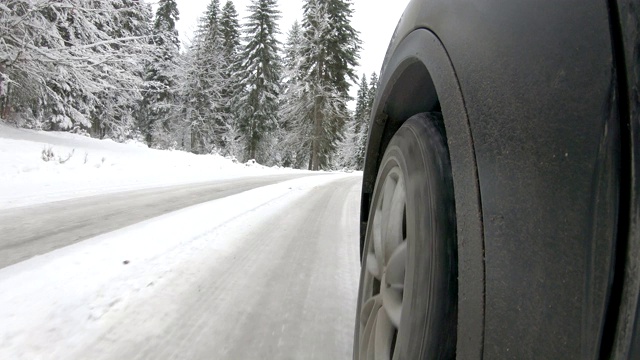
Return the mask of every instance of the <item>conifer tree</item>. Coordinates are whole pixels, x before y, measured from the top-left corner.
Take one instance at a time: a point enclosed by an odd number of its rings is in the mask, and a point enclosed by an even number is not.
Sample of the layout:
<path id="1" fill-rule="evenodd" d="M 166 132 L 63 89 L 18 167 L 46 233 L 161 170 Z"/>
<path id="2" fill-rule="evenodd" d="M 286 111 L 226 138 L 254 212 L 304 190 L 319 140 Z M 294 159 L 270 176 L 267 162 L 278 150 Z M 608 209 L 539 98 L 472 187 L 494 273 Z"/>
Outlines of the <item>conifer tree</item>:
<path id="1" fill-rule="evenodd" d="M 370 78 L 369 88 L 368 93 L 368 108 L 370 112 L 372 110 L 377 90 L 378 77 L 376 73 L 374 72 L 373 72 Z"/>
<path id="2" fill-rule="evenodd" d="M 365 122 L 365 118 L 368 116 L 367 112 L 369 108 L 369 91 L 370 93 L 369 83 L 365 74 L 363 74 L 360 81 L 359 88 L 357 93 L 355 113 L 354 116 L 356 120 L 357 126 L 356 130 L 359 132 L 361 125 Z"/>
<path id="3" fill-rule="evenodd" d="M 190 83 L 186 88 L 185 98 L 187 102 L 185 112 L 191 135 L 190 143 L 192 153 L 207 153 L 213 151 L 219 151 L 223 145 L 222 138 L 225 131 L 226 118 L 224 113 L 225 101 L 222 93 L 226 85 L 223 73 L 225 68 L 223 42 L 220 26 L 220 13 L 219 0 L 212 0 L 208 6 L 205 15 L 200 21 L 199 27 L 193 44 L 190 50 L 192 52 L 188 78 Z"/>
<path id="4" fill-rule="evenodd" d="M 145 73 L 146 88 L 141 106 L 140 121 L 140 127 L 149 146 L 168 147 L 170 142 L 170 116 L 175 99 L 176 73 L 177 68 L 176 61 L 179 54 L 179 42 L 176 24 L 179 18 L 179 12 L 175 0 L 159 0 L 153 27 L 153 44 L 157 47 L 157 51 L 153 59 L 147 65 Z"/>
<path id="5" fill-rule="evenodd" d="M 304 38 L 299 24 L 296 20 L 288 33 L 286 43 L 284 47 L 283 68 L 283 88 L 280 103 L 280 132 L 283 166 L 301 168 L 308 164 L 311 135 L 311 124 L 304 114 L 309 114 L 312 104 L 305 81 L 306 77 L 301 65 Z"/>
<path id="6" fill-rule="evenodd" d="M 111 82 L 113 86 L 106 86 L 96 95 L 98 102 L 91 112 L 91 127 L 90 132 L 92 136 L 101 138 L 108 137 L 118 141 L 123 141 L 137 136 L 138 132 L 136 115 L 142 96 L 142 85 L 131 86 L 115 79 L 109 74 L 104 74 L 104 80 Z M 114 0 L 109 3 L 113 8 L 112 16 L 108 19 L 112 22 L 107 26 L 109 36 L 115 39 L 131 37 L 137 37 L 141 39 L 148 39 L 151 34 L 151 28 L 153 16 L 150 6 L 142 1 L 134 0 Z M 128 64 L 122 68 L 135 80 L 142 81 L 145 73 L 144 64 L 142 60 L 152 55 L 157 50 L 155 46 L 149 45 L 138 50 L 147 52 L 141 55 L 132 53 L 138 59 L 129 59 Z M 127 53 L 130 49 L 114 42 L 111 46 L 114 51 Z"/>
<path id="7" fill-rule="evenodd" d="M 240 65 L 241 38 L 240 27 L 238 19 L 238 14 L 232 0 L 227 0 L 222 10 L 222 14 L 220 22 L 220 30 L 223 42 L 224 64 L 222 76 L 226 85 L 222 88 L 222 97 L 224 101 L 223 111 L 226 119 L 222 142 L 223 142 L 223 154 L 235 158 L 241 158 L 243 150 L 243 138 L 239 132 L 237 118 L 238 98 L 241 93 L 240 89 L 241 75 L 242 75 Z"/>
<path id="8" fill-rule="evenodd" d="M 349 99 L 348 93 L 350 81 L 356 81 L 354 69 L 357 64 L 359 47 L 359 41 L 357 33 L 350 23 L 350 19 L 352 15 L 351 2 L 347 0 L 307 0 L 303 6 L 304 14 L 303 24 L 305 41 L 303 70 L 305 70 L 310 90 L 310 95 L 314 102 L 313 107 L 308 117 L 312 124 L 311 150 L 309 168 L 315 170 L 328 167 L 339 143 L 342 139 L 345 123 L 349 117 L 346 104 Z"/>
<path id="9" fill-rule="evenodd" d="M 281 66 L 279 56 L 279 43 L 276 37 L 278 30 L 277 20 L 281 17 L 277 7 L 276 0 L 253 0 L 248 8 L 250 14 L 244 28 L 246 44 L 242 57 L 243 78 L 241 82 L 242 92 L 239 109 L 239 128 L 245 138 L 246 144 L 246 158 L 261 161 L 258 151 L 263 141 L 268 140 L 277 125 L 278 105 L 280 86 Z"/>
<path id="10" fill-rule="evenodd" d="M 363 73 L 357 95 L 356 107 L 354 115 L 354 131 L 356 147 L 355 160 L 356 168 L 359 170 L 363 169 L 366 140 L 368 129 L 369 116 L 371 111 L 370 104 L 370 90 L 366 75 Z"/>
<path id="11" fill-rule="evenodd" d="M 49 0 L 4 0 L 0 13 L 0 116 L 6 118 L 12 111 L 20 114 L 23 126 L 59 130 L 89 132 L 97 136 L 123 134 L 131 126 L 130 105 L 140 97 L 139 89 L 141 85 L 140 68 L 142 62 L 151 52 L 151 46 L 145 38 L 149 8 L 139 1 L 127 0 L 104 1 L 70 0 L 64 2 Z"/>
<path id="12" fill-rule="evenodd" d="M 222 14 L 220 22 L 220 30 L 223 41 L 223 45 L 225 56 L 228 58 L 236 58 L 240 47 L 240 27 L 238 19 L 238 14 L 232 0 L 227 0 L 222 10 Z"/>

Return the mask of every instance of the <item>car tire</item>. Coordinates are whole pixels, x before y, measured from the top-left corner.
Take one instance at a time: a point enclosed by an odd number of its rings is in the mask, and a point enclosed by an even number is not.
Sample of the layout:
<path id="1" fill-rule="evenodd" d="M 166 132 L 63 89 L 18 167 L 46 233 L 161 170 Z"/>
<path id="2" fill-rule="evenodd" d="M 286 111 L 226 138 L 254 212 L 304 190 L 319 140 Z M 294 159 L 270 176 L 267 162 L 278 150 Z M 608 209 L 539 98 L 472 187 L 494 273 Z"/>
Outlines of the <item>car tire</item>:
<path id="1" fill-rule="evenodd" d="M 457 248 L 454 193 L 450 162 L 442 116 L 438 113 L 422 113 L 409 118 L 395 134 L 387 147 L 379 168 L 370 209 L 363 251 L 355 335 L 354 359 L 453 359 L 456 353 L 457 298 Z"/>

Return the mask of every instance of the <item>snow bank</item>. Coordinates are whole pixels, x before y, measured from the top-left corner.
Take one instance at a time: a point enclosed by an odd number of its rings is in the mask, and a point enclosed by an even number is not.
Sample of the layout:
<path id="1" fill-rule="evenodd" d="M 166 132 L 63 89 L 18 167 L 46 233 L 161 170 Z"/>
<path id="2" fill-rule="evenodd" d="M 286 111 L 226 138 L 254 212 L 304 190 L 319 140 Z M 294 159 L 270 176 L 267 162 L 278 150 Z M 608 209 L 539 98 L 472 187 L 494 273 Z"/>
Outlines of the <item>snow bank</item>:
<path id="1" fill-rule="evenodd" d="M 237 177 L 293 172 L 302 172 L 298 170 L 265 167 L 254 163 L 240 164 L 217 155 L 196 155 L 180 151 L 165 151 L 150 149 L 144 144 L 133 142 L 122 144 L 109 140 L 99 140 L 63 132 L 44 132 L 13 128 L 0 122 L 0 209 L 112 192 Z"/>

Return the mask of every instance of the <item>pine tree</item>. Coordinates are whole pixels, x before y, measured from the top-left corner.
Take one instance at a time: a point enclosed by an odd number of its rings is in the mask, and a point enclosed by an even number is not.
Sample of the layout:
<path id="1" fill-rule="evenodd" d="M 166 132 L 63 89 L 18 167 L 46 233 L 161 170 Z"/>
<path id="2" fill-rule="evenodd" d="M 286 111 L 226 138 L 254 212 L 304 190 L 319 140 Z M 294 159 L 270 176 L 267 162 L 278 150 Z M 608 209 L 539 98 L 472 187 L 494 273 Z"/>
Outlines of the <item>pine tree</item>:
<path id="1" fill-rule="evenodd" d="M 377 90 L 378 77 L 376 73 L 374 72 L 373 72 L 370 78 L 369 88 L 368 93 L 368 102 L 367 104 L 369 112 L 371 112 L 375 98 Z"/>
<path id="2" fill-rule="evenodd" d="M 309 159 L 309 151 L 311 144 L 311 128 L 310 123 L 304 115 L 309 114 L 313 103 L 310 99 L 309 92 L 306 85 L 304 72 L 301 65 L 304 38 L 299 24 L 296 20 L 288 33 L 287 41 L 284 47 L 283 68 L 283 88 L 280 101 L 280 133 L 279 137 L 281 141 L 282 165 L 288 167 L 302 168 Z"/>
<path id="3" fill-rule="evenodd" d="M 365 74 L 363 74 L 360 81 L 359 88 L 357 93 L 355 113 L 354 116 L 356 120 L 357 128 L 358 132 L 362 125 L 365 121 L 365 117 L 368 117 L 367 111 L 369 108 L 369 83 Z"/>
<path id="4" fill-rule="evenodd" d="M 148 7 L 138 1 L 123 0 L 106 2 L 85 0 L 69 0 L 65 2 L 50 0 L 5 0 L 0 11 L 0 87 L 0 116 L 7 118 L 11 111 L 19 113 L 26 121 L 25 126 L 49 129 L 88 132 L 100 136 L 126 133 L 130 127 L 130 105 L 140 96 L 139 89 L 141 85 L 140 66 L 150 51 L 145 36 Z M 114 99 L 116 93 L 120 98 Z"/>
<path id="5" fill-rule="evenodd" d="M 188 78 L 190 83 L 186 87 L 185 97 L 186 101 L 184 113 L 191 132 L 190 146 L 192 152 L 197 153 L 219 152 L 224 145 L 223 140 L 226 125 L 225 102 L 223 92 L 227 85 L 223 72 L 226 68 L 224 55 L 223 40 L 220 28 L 221 15 L 220 15 L 219 0 L 212 0 L 208 6 L 204 17 L 200 19 L 200 24 L 193 43 L 190 49 L 190 61 Z"/>
<path id="6" fill-rule="evenodd" d="M 357 33 L 350 23 L 352 12 L 350 0 L 307 0 L 303 6 L 304 14 L 304 19 L 303 23 L 305 42 L 303 70 L 305 70 L 310 90 L 310 94 L 314 102 L 312 111 L 308 115 L 313 127 L 309 168 L 315 170 L 328 167 L 339 143 L 342 139 L 345 123 L 349 117 L 346 104 L 349 99 L 348 93 L 350 81 L 355 81 L 354 69 L 357 64 L 359 47 L 359 42 Z"/>
<path id="7" fill-rule="evenodd" d="M 170 117 L 176 96 L 176 61 L 179 54 L 179 44 L 178 33 L 175 26 L 179 18 L 179 12 L 175 0 L 159 0 L 153 27 L 153 43 L 158 49 L 152 61 L 147 64 L 145 74 L 146 88 L 141 106 L 140 121 L 140 126 L 148 145 L 165 148 L 171 146 L 170 127 L 171 121 Z"/>
<path id="8" fill-rule="evenodd" d="M 226 100 L 223 93 L 227 86 L 224 73 L 226 68 L 223 39 L 220 26 L 221 16 L 219 0 L 212 0 L 208 7 L 205 20 L 205 27 L 203 33 L 203 40 L 199 54 L 202 60 L 201 74 L 205 87 L 205 92 L 208 96 L 208 104 L 204 118 L 209 125 L 211 131 L 207 139 L 205 139 L 205 145 L 207 152 L 215 151 L 219 152 L 224 145 L 222 137 L 226 129 L 226 117 L 225 110 Z"/>
<path id="9" fill-rule="evenodd" d="M 244 30 L 246 38 L 246 45 L 242 55 L 244 74 L 241 85 L 243 94 L 240 100 L 239 127 L 246 140 L 246 158 L 261 161 L 267 157 L 257 153 L 264 140 L 269 140 L 271 132 L 276 129 L 280 88 L 280 78 L 281 68 L 279 56 L 279 43 L 275 36 L 279 33 L 277 22 L 280 13 L 276 7 L 276 0 L 253 0 L 248 9 L 250 13 Z"/>
<path id="10" fill-rule="evenodd" d="M 366 75 L 363 73 L 361 80 L 359 89 L 357 95 L 356 109 L 354 115 L 354 124 L 355 122 L 354 130 L 356 149 L 355 159 L 354 163 L 359 171 L 363 168 L 366 143 L 366 138 L 368 130 L 369 115 L 370 113 L 370 90 Z"/>
<path id="11" fill-rule="evenodd" d="M 241 65 L 240 54 L 241 38 L 240 27 L 238 19 L 238 14 L 232 1 L 227 0 L 222 10 L 222 14 L 220 22 L 220 30 L 223 42 L 224 64 L 222 74 L 225 84 L 221 94 L 224 102 L 223 111 L 225 115 L 225 130 L 222 136 L 223 148 L 223 154 L 234 158 L 238 158 L 242 157 L 243 139 L 238 129 L 237 116 L 238 98 L 241 93 L 239 85 L 241 81 Z"/>
<path id="12" fill-rule="evenodd" d="M 236 58 L 240 47 L 240 27 L 238 19 L 238 14 L 232 1 L 228 0 L 225 4 L 222 10 L 222 14 L 220 22 L 220 30 L 223 41 L 223 45 L 225 56 L 228 58 Z"/>
<path id="13" fill-rule="evenodd" d="M 172 148 L 191 151 L 191 129 L 189 120 L 193 109 L 191 101 L 193 95 L 191 86 L 197 81 L 191 79 L 195 72 L 191 70 L 194 63 L 192 60 L 194 52 L 188 47 L 180 53 L 176 59 L 176 66 L 178 70 L 176 73 L 174 92 L 174 105 L 171 114 L 170 131 L 172 136 L 173 144 Z"/>
<path id="14" fill-rule="evenodd" d="M 355 117 L 351 116 L 349 120 L 346 122 L 344 130 L 344 135 L 338 143 L 335 154 L 332 159 L 332 168 L 339 170 L 353 170 L 357 169 L 358 134 L 356 127 L 357 123 Z"/>
<path id="15" fill-rule="evenodd" d="M 90 132 L 92 136 L 101 138 L 108 137 L 119 141 L 123 141 L 137 136 L 137 123 L 135 115 L 142 97 L 142 86 L 128 87 L 126 83 L 121 83 L 115 80 L 112 87 L 106 87 L 96 95 L 99 101 L 93 109 L 91 115 L 92 126 Z M 149 5 L 137 0 L 114 0 L 109 3 L 114 11 L 112 15 L 108 33 L 113 39 L 132 37 L 148 38 L 151 34 L 152 11 Z M 144 74 L 144 65 L 142 61 L 132 60 L 121 69 L 128 72 L 134 79 L 142 81 Z M 151 55 L 157 49 L 153 46 L 148 46 L 140 50 L 148 52 L 141 59 Z M 115 42 L 111 47 L 117 51 L 129 51 Z M 106 77 L 104 81 L 109 81 L 110 77 Z"/>

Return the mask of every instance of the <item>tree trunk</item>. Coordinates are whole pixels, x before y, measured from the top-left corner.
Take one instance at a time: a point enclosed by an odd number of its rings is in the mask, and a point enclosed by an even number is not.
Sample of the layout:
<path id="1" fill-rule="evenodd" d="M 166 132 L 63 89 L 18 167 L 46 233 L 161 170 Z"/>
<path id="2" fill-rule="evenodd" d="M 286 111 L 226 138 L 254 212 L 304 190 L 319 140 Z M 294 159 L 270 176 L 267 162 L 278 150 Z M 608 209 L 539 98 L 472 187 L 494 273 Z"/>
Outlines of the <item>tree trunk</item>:
<path id="1" fill-rule="evenodd" d="M 320 118 L 319 103 L 319 99 L 317 95 L 315 99 L 314 110 L 314 131 L 312 144 L 311 165 L 311 170 L 316 171 L 319 169 L 319 139 L 320 134 L 319 130 L 321 123 Z"/>
<path id="2" fill-rule="evenodd" d="M 191 152 L 195 154 L 199 153 L 198 152 L 198 143 L 196 131 L 194 128 L 193 123 L 191 126 Z"/>
<path id="3" fill-rule="evenodd" d="M 0 65 L 0 119 L 6 120 L 8 118 L 10 106 L 10 84 L 3 84 L 6 80 L 5 71 L 6 71 L 4 66 Z M 3 92 L 3 89 L 6 89 L 6 92 Z"/>
<path id="4" fill-rule="evenodd" d="M 249 158 L 246 160 L 255 160 L 255 156 L 257 144 L 256 143 L 257 133 L 255 119 L 252 119 L 251 122 L 250 136 L 249 143 Z M 254 115 L 251 116 L 255 116 L 255 113 Z"/>
<path id="5" fill-rule="evenodd" d="M 316 90 L 317 92 L 314 99 L 314 112 L 313 116 L 314 120 L 311 162 L 311 170 L 315 171 L 320 170 L 320 142 L 322 134 L 322 129 L 323 121 L 321 108 L 322 102 L 320 91 Z M 317 79 L 316 86 L 322 87 L 323 61 L 320 59 L 318 66 L 316 75 Z"/>
<path id="6" fill-rule="evenodd" d="M 313 165 L 312 158 L 313 150 L 313 146 L 314 142 L 312 138 L 311 144 L 310 142 L 309 155 L 308 170 L 310 170 L 311 172 Z"/>
<path id="7" fill-rule="evenodd" d="M 4 98 L 0 98 L 2 103 L 1 104 L 1 108 L 2 114 L 1 112 L 0 117 L 6 121 L 9 117 L 11 110 L 11 96 L 12 84 L 10 84 L 12 83 L 6 84 L 6 93 L 4 96 Z"/>

